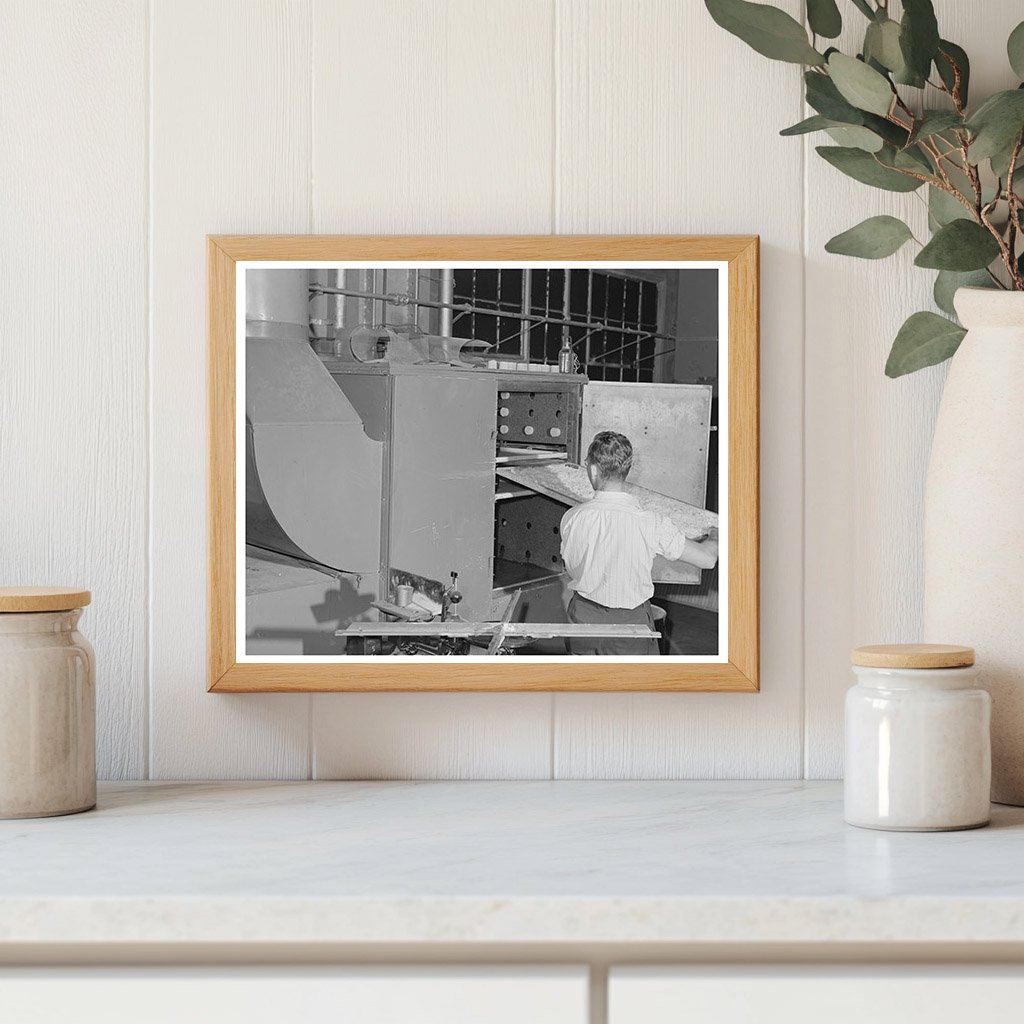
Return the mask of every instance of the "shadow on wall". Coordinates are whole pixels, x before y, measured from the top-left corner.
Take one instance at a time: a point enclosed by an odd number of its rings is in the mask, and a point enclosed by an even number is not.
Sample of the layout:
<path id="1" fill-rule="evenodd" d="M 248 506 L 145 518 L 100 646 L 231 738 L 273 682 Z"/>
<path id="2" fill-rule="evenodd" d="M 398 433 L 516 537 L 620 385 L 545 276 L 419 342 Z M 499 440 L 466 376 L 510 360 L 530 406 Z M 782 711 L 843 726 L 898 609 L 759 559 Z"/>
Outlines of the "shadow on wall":
<path id="1" fill-rule="evenodd" d="M 267 568 L 278 564 L 268 559 L 256 559 L 249 555 L 247 559 L 247 574 L 253 562 L 264 563 L 256 568 L 265 577 L 268 572 L 285 585 L 275 589 L 250 590 L 246 599 L 246 621 L 251 625 L 246 637 L 246 654 L 301 655 L 339 655 L 345 653 L 346 639 L 333 636 L 336 630 L 363 616 L 370 610 L 373 595 L 359 592 L 353 582 L 343 576 L 325 589 L 323 575 L 314 569 L 291 565 L 283 574 Z M 300 582 L 296 578 L 304 574 L 314 577 L 314 581 Z M 273 626 L 259 626 L 260 622 L 273 623 Z"/>

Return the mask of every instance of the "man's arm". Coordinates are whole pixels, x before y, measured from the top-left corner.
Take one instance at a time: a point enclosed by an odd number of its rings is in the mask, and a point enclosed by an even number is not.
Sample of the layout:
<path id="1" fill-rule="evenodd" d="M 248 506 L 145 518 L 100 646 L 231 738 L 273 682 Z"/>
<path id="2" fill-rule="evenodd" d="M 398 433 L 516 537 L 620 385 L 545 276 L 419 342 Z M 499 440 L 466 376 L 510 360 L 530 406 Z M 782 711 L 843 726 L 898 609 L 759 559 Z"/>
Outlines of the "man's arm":
<path id="1" fill-rule="evenodd" d="M 685 533 L 675 527 L 667 517 L 662 517 L 659 522 L 657 536 L 657 552 L 670 561 L 682 560 L 699 568 L 706 569 L 712 568 L 717 563 L 719 550 L 717 528 L 711 528 L 706 536 L 699 539 L 686 537 Z"/>
<path id="2" fill-rule="evenodd" d="M 713 568 L 718 561 L 719 549 L 717 530 L 709 531 L 709 535 L 701 540 L 687 539 L 682 559 L 688 563 L 703 569 Z"/>

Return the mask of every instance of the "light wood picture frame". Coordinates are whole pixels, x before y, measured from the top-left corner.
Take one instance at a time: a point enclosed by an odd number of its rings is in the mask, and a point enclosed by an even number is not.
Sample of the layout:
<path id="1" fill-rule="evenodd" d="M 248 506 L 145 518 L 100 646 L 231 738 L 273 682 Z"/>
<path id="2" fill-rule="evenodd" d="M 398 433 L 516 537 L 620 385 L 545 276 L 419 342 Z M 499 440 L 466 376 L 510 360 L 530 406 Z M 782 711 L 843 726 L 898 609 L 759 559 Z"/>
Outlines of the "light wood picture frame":
<path id="1" fill-rule="evenodd" d="M 759 689 L 759 238 L 755 236 L 280 236 L 217 235 L 208 237 L 209 419 L 209 690 L 219 692 L 421 691 L 698 691 L 753 692 Z M 238 595 L 237 485 L 244 489 L 243 467 L 238 466 L 236 386 L 239 355 L 239 272 L 255 264 L 286 262 L 320 264 L 414 261 L 425 263 L 481 261 L 535 262 L 540 265 L 572 262 L 654 266 L 684 261 L 719 264 L 726 288 L 728 372 L 718 385 L 727 399 L 726 505 L 727 529 L 727 648 L 715 662 L 681 663 L 673 659 L 598 662 L 570 657 L 545 659 L 429 657 L 415 662 L 385 657 L 374 659 L 261 660 L 238 656 Z"/>

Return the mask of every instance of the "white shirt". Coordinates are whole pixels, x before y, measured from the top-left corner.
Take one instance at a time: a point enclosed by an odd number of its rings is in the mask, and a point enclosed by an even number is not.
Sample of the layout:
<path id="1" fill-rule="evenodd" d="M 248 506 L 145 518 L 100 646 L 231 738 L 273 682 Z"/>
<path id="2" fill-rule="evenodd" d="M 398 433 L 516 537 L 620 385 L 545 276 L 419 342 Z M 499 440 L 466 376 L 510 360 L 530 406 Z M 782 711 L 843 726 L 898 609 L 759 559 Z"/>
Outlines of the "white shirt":
<path id="1" fill-rule="evenodd" d="M 561 552 L 570 580 L 570 586 L 582 597 L 608 607 L 633 609 L 653 596 L 652 569 L 655 556 L 659 554 L 672 561 L 682 557 L 687 537 L 666 518 L 656 513 L 643 511 L 635 498 L 626 492 L 598 491 L 593 499 L 568 510 L 561 519 Z"/>

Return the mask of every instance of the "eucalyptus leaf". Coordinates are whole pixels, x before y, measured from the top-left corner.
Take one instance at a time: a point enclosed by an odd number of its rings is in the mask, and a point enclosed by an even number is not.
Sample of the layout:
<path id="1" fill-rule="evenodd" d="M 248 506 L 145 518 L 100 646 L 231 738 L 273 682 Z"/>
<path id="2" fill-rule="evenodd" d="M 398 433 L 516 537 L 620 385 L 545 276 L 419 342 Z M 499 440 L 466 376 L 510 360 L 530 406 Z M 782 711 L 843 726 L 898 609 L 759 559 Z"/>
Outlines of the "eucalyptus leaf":
<path id="1" fill-rule="evenodd" d="M 827 252 L 865 259 L 881 259 L 892 255 L 913 237 L 911 230 L 903 221 L 897 218 L 883 215 L 870 218 L 829 240 L 825 246 Z"/>
<path id="2" fill-rule="evenodd" d="M 986 228 L 972 220 L 957 219 L 940 228 L 925 247 L 916 256 L 915 265 L 926 268 L 962 272 L 983 269 L 1000 256 L 1000 249 L 995 237 Z"/>
<path id="3" fill-rule="evenodd" d="M 798 123 L 780 131 L 780 135 L 785 137 L 796 136 L 807 134 L 817 131 L 824 130 L 837 124 L 830 119 L 820 115 L 814 115 Z"/>
<path id="4" fill-rule="evenodd" d="M 999 179 L 1008 180 L 1010 164 L 1020 136 L 1011 139 L 1007 146 L 999 152 L 992 155 L 990 163 L 993 174 Z M 1021 172 L 1024 163 L 1024 154 L 1018 154 L 1014 168 L 1014 181 L 1020 181 L 1023 176 Z"/>
<path id="5" fill-rule="evenodd" d="M 905 63 L 899 40 L 900 26 L 898 22 L 888 20 L 881 23 L 873 21 L 867 28 L 863 47 L 865 59 L 873 60 L 892 72 L 900 72 L 904 67 Z"/>
<path id="6" fill-rule="evenodd" d="M 852 0 L 853 4 L 869 19 L 874 19 L 876 12 L 871 7 L 867 0 Z"/>
<path id="7" fill-rule="evenodd" d="M 937 178 L 938 176 L 924 153 L 919 146 L 915 145 L 901 150 L 890 147 L 885 147 L 878 153 L 878 160 L 885 166 L 915 174 Z"/>
<path id="8" fill-rule="evenodd" d="M 746 43 L 757 52 L 771 59 L 808 65 L 824 64 L 824 58 L 809 42 L 805 28 L 788 14 L 773 6 L 748 2 L 744 0 L 705 0 L 705 6 L 717 24 Z"/>
<path id="9" fill-rule="evenodd" d="M 850 125 L 839 125 L 827 129 L 827 133 L 840 147 L 855 148 L 871 153 L 877 153 L 885 147 L 883 140 L 866 127 Z"/>
<path id="10" fill-rule="evenodd" d="M 922 311 L 914 314 L 904 323 L 897 335 L 886 363 L 885 372 L 888 377 L 895 378 L 947 360 L 954 354 L 966 333 L 964 329 L 943 316 L 927 311 Z"/>
<path id="11" fill-rule="evenodd" d="M 947 176 L 952 186 L 973 202 L 974 198 L 974 192 L 972 183 L 966 172 L 959 165 L 947 162 L 945 166 Z M 995 195 L 993 187 L 983 185 L 982 192 L 983 203 Z"/>
<path id="12" fill-rule="evenodd" d="M 994 282 L 984 270 L 977 270 L 969 273 L 960 273 L 949 271 L 939 271 L 934 284 L 933 294 L 937 306 L 951 316 L 956 316 L 953 300 L 957 290 L 962 287 L 994 287 Z"/>
<path id="13" fill-rule="evenodd" d="M 908 143 L 908 130 L 886 119 L 866 112 L 863 117 L 863 125 L 881 137 L 895 149 L 905 148 Z"/>
<path id="14" fill-rule="evenodd" d="M 884 117 L 888 115 L 893 105 L 895 98 L 891 85 L 887 79 L 864 62 L 837 52 L 831 55 L 828 62 L 829 74 L 841 96 L 854 107 Z"/>
<path id="15" fill-rule="evenodd" d="M 1024 131 L 1024 90 L 1010 90 L 996 94 L 978 109 L 967 124 L 973 136 L 969 151 L 972 162 L 978 163 L 1002 153 L 1012 146 Z"/>
<path id="16" fill-rule="evenodd" d="M 809 71 L 805 73 L 806 97 L 808 105 L 823 116 L 834 121 L 851 124 L 864 124 L 866 115 L 846 101 L 839 92 L 831 78 L 823 73 Z"/>
<path id="17" fill-rule="evenodd" d="M 925 116 L 920 120 L 916 121 L 908 139 L 908 145 L 912 144 L 922 138 L 928 138 L 940 134 L 963 124 L 960 115 L 954 111 L 925 111 Z"/>
<path id="18" fill-rule="evenodd" d="M 812 31 L 816 34 L 828 38 L 835 38 L 842 32 L 842 18 L 835 0 L 807 0 L 807 19 Z"/>
<path id="19" fill-rule="evenodd" d="M 936 68 L 941 79 L 948 90 L 952 93 L 955 87 L 956 76 L 954 70 L 954 65 L 960 74 L 960 93 L 961 105 L 966 107 L 969 100 L 970 68 L 970 61 L 965 51 L 957 44 L 944 40 L 940 40 L 939 50 L 934 59 Z"/>
<path id="20" fill-rule="evenodd" d="M 907 70 L 922 81 L 926 80 L 940 43 L 940 37 L 932 0 L 904 0 L 903 6 L 904 10 L 900 33 L 900 44 Z"/>
<path id="21" fill-rule="evenodd" d="M 1010 65 L 1019 79 L 1024 79 L 1024 21 L 1013 30 L 1008 40 L 1007 49 Z"/>
<path id="22" fill-rule="evenodd" d="M 889 191 L 898 192 L 911 192 L 919 188 L 922 182 L 884 165 L 874 155 L 858 149 L 819 146 L 815 151 L 824 159 L 843 173 L 867 185 Z"/>
<path id="23" fill-rule="evenodd" d="M 970 219 L 970 215 L 965 207 L 953 196 L 944 190 L 929 185 L 928 190 L 929 223 L 932 227 L 945 225 L 960 219 Z"/>

